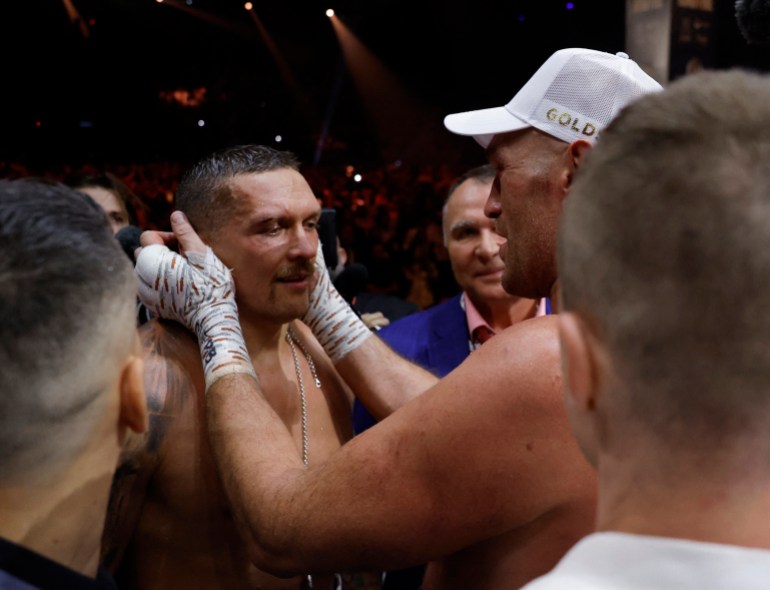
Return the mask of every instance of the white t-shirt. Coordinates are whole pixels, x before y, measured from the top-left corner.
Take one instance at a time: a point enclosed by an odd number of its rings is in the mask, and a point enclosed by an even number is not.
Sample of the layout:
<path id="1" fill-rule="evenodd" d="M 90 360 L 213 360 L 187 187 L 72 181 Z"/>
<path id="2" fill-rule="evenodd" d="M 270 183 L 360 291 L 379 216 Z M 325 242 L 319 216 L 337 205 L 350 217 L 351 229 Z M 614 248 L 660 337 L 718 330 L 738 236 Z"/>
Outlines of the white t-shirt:
<path id="1" fill-rule="evenodd" d="M 673 538 L 606 532 L 591 534 L 580 541 L 565 555 L 552 571 L 524 586 L 522 590 L 738 590 L 770 589 L 770 550 L 766 550 L 714 543 L 698 542 Z"/>

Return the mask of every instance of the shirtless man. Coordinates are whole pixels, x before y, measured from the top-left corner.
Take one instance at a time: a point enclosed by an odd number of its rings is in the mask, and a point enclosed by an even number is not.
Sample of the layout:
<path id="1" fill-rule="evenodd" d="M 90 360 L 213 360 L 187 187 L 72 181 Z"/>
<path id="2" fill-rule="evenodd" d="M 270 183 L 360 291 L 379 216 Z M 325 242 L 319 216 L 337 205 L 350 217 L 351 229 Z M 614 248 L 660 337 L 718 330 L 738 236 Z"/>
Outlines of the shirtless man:
<path id="1" fill-rule="evenodd" d="M 244 341 L 240 354 L 249 358 L 268 393 L 269 404 L 300 457 L 310 466 L 319 465 L 351 436 L 351 392 L 308 329 L 297 319 L 306 312 L 318 241 L 316 229 L 321 209 L 291 154 L 260 146 L 240 146 L 213 154 L 196 165 L 180 183 L 176 203 L 230 269 L 234 277 Z M 155 321 L 142 329 L 143 344 L 148 351 L 146 382 L 152 425 L 143 445 L 126 454 L 124 466 L 116 479 L 112 516 L 105 538 L 110 560 L 119 560 L 123 545 L 129 543 L 116 576 L 122 588 L 299 588 L 315 567 L 290 580 L 280 580 L 251 566 L 246 546 L 240 541 L 211 455 L 205 421 L 204 375 L 195 335 L 176 323 Z M 313 588 L 331 588 L 331 576 L 313 576 Z M 221 325 L 208 331 L 213 335 Z"/>
<path id="2" fill-rule="evenodd" d="M 563 406 L 556 317 L 548 316 L 515 324 L 498 334 L 433 387 L 336 451 L 322 464 L 305 468 L 294 443 L 270 409 L 266 385 L 253 378 L 249 364 L 232 353 L 238 339 L 211 352 L 214 363 L 228 366 L 230 373 L 211 380 L 207 390 L 207 415 L 216 462 L 226 478 L 225 487 L 255 562 L 285 575 L 317 568 L 330 570 L 374 565 L 387 569 L 429 560 L 424 589 L 514 589 L 551 568 L 565 551 L 594 526 L 596 479 L 573 439 Z M 498 171 L 486 209 L 504 235 L 512 238 L 500 250 L 505 262 L 504 287 L 528 298 L 552 296 L 556 290 L 555 239 L 560 211 L 578 167 L 599 132 L 623 106 L 636 97 L 661 87 L 625 56 L 571 48 L 553 54 L 507 106 L 460 117 L 462 124 L 447 117 L 449 129 L 477 136 Z M 378 393 L 363 404 L 379 418 L 398 403 L 372 403 L 402 389 L 391 385 L 411 364 L 389 362 L 387 346 L 376 337 L 349 339 L 357 320 L 328 287 L 328 277 L 321 273 L 306 321 L 325 348 L 334 352 L 335 367 L 357 391 Z M 162 245 L 162 236 L 147 234 L 137 268 L 145 301 L 161 312 L 174 297 L 157 279 L 173 279 L 194 267 Z M 200 314 L 184 313 L 190 326 L 217 309 L 189 288 L 186 303 Z M 184 247 L 197 258 L 207 251 L 188 225 L 177 224 Z M 468 391 L 481 393 L 469 405 Z M 204 335 L 200 343 L 205 353 L 210 348 Z"/>

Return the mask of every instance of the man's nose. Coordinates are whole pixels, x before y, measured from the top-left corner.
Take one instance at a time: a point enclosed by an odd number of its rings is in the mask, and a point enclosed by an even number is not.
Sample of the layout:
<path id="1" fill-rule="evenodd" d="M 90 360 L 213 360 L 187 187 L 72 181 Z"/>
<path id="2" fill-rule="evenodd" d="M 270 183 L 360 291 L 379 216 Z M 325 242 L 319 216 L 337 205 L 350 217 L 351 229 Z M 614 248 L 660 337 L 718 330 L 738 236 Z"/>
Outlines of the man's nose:
<path id="1" fill-rule="evenodd" d="M 297 229 L 291 248 L 291 254 L 295 257 L 308 259 L 313 258 L 316 254 L 318 246 L 318 236 L 317 232 L 313 230 L 309 230 L 303 226 Z"/>
<path id="2" fill-rule="evenodd" d="M 476 252 L 479 257 L 487 259 L 493 258 L 494 256 L 498 255 L 503 238 L 497 234 L 494 230 L 485 228 L 481 230 L 478 243 L 476 248 Z"/>

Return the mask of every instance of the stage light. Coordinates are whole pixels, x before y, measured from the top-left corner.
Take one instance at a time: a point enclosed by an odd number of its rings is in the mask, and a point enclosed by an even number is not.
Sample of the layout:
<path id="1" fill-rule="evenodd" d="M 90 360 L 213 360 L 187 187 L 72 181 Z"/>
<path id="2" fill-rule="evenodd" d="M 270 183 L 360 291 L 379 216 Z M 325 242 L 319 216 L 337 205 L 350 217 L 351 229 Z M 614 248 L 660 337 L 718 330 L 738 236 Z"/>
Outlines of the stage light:
<path id="1" fill-rule="evenodd" d="M 569 1 L 566 5 L 566 9 L 568 10 L 572 10 L 574 7 L 574 3 L 570 2 Z"/>
<path id="2" fill-rule="evenodd" d="M 165 1 L 163 0 L 156 0 L 157 3 L 162 3 Z"/>
<path id="3" fill-rule="evenodd" d="M 358 183 L 362 181 L 362 175 L 360 174 L 356 174 L 353 176 L 353 180 Z"/>
<path id="4" fill-rule="evenodd" d="M 253 7 L 253 5 L 251 2 L 247 2 L 244 4 L 244 8 L 248 11 L 251 11 Z"/>
<path id="5" fill-rule="evenodd" d="M 335 11 L 334 10 L 330 8 L 331 9 L 327 9 L 325 13 L 327 17 L 331 18 L 335 15 Z"/>
<path id="6" fill-rule="evenodd" d="M 275 141 L 278 143 L 280 143 L 282 140 L 282 136 L 280 135 L 276 135 L 275 137 Z"/>
<path id="7" fill-rule="evenodd" d="M 205 126 L 205 122 L 202 118 L 200 121 L 199 119 L 197 123 L 199 127 L 203 127 Z"/>

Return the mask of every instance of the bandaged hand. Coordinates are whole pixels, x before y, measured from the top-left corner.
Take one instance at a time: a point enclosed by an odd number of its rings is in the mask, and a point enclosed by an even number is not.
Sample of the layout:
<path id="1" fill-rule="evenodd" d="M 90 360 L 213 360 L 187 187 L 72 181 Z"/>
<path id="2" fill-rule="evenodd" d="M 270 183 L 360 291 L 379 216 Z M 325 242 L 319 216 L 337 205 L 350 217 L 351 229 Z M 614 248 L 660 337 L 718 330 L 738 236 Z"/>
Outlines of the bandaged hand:
<path id="1" fill-rule="evenodd" d="M 235 373 L 246 373 L 256 377 L 244 340 L 238 317 L 234 285 L 230 271 L 199 238 L 185 217 L 177 212 L 172 215 L 172 228 L 184 255 L 172 251 L 166 246 L 158 233 L 144 232 L 141 243 L 146 244 L 138 253 L 135 269 L 138 279 L 138 291 L 140 299 L 157 316 L 178 321 L 196 334 L 199 343 L 207 390 L 218 378 Z"/>
<path id="2" fill-rule="evenodd" d="M 333 285 L 322 252 L 321 242 L 319 242 L 315 263 L 316 283 L 310 295 L 310 302 L 308 310 L 303 318 L 304 323 L 308 325 L 332 361 L 336 363 L 361 344 L 372 335 L 371 331 L 358 316 Z"/>

